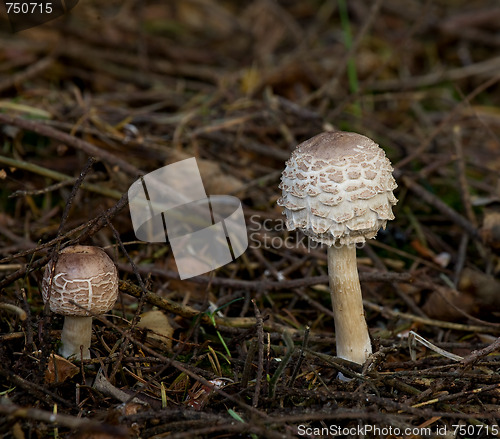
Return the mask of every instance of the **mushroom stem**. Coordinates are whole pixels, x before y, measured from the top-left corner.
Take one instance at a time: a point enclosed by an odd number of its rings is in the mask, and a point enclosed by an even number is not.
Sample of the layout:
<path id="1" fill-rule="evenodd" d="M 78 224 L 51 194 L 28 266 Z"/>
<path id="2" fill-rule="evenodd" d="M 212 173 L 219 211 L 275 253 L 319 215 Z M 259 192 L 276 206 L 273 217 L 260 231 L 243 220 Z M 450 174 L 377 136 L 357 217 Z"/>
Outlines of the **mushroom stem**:
<path id="1" fill-rule="evenodd" d="M 334 244 L 328 248 L 328 267 L 330 288 L 335 324 L 335 329 L 337 356 L 362 365 L 372 352 L 371 343 L 365 318 L 356 260 L 356 248 L 355 244 L 338 246 Z"/>
<path id="2" fill-rule="evenodd" d="M 90 359 L 90 353 L 89 349 L 91 344 L 92 324 L 92 317 L 78 316 L 65 316 L 64 324 L 61 335 L 61 340 L 62 344 L 58 352 L 64 357 L 67 358 L 74 356 L 78 359 L 82 358 L 85 359 Z"/>

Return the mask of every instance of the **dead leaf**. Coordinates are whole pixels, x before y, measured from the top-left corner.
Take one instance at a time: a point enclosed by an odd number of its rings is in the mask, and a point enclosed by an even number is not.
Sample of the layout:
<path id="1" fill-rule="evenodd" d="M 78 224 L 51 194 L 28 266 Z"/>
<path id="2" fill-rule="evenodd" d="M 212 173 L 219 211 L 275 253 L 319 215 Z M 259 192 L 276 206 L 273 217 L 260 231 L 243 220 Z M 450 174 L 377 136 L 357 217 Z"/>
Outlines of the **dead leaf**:
<path id="1" fill-rule="evenodd" d="M 433 292 L 422 307 L 423 311 L 431 318 L 448 321 L 453 321 L 464 318 L 463 314 L 458 311 L 455 307 L 471 315 L 477 315 L 498 310 L 500 303 L 500 297 L 497 292 L 500 291 L 500 282 L 491 276 L 481 272 L 473 270 L 469 268 L 465 268 L 462 273 L 458 286 L 458 291 L 447 288 L 441 288 Z"/>
<path id="2" fill-rule="evenodd" d="M 213 161 L 204 159 L 197 159 L 199 168 L 206 190 L 209 195 L 228 195 L 236 192 L 242 188 L 243 186 L 242 182 L 235 177 L 230 175 L 221 168 L 219 164 Z"/>
<path id="3" fill-rule="evenodd" d="M 196 157 L 197 164 L 207 195 L 228 195 L 237 193 L 244 186 L 242 181 L 235 177 L 229 174 L 221 168 L 220 164 L 215 161 Z M 196 154 L 188 153 L 184 151 L 172 150 L 170 153 L 170 157 L 166 165 L 196 156 Z M 176 187 L 177 191 L 181 189 L 180 187 Z"/>
<path id="4" fill-rule="evenodd" d="M 47 384 L 51 384 L 55 383 L 60 384 L 76 375 L 80 369 L 75 365 L 66 359 L 56 354 L 52 354 L 49 360 L 46 372 L 45 373 L 45 381 Z"/>
<path id="5" fill-rule="evenodd" d="M 473 296 L 467 293 L 460 292 L 449 288 L 440 288 L 430 295 L 422 307 L 422 309 L 428 317 L 435 319 L 446 321 L 453 321 L 464 318 L 463 314 L 453 307 L 455 307 L 469 314 L 476 314 L 478 310 Z"/>
<path id="6" fill-rule="evenodd" d="M 492 276 L 479 271 L 476 271 L 469 268 L 465 268 L 460 279 L 458 287 L 460 291 L 466 292 L 471 295 L 481 308 L 481 311 L 497 311 L 500 306 L 500 296 L 498 293 L 500 290 L 500 282 Z"/>
<path id="7" fill-rule="evenodd" d="M 141 319 L 137 326 L 140 328 L 149 330 L 147 336 L 152 339 L 157 340 L 166 345 L 167 349 L 171 351 L 172 343 L 172 338 L 174 330 L 167 316 L 162 311 L 154 310 L 141 314 Z"/>
<path id="8" fill-rule="evenodd" d="M 254 66 L 244 70 L 242 74 L 240 85 L 241 90 L 243 94 L 248 95 L 252 95 L 259 87 L 261 83 L 261 75 L 258 69 Z"/>
<path id="9" fill-rule="evenodd" d="M 419 240 L 416 239 L 411 241 L 410 245 L 416 250 L 419 255 L 420 256 L 427 259 L 433 260 L 435 256 L 435 253 L 430 249 L 422 244 Z"/>
<path id="10" fill-rule="evenodd" d="M 480 233 L 483 240 L 486 244 L 496 251 L 500 251 L 500 207 L 495 207 L 493 206 L 486 209 L 482 227 Z"/>

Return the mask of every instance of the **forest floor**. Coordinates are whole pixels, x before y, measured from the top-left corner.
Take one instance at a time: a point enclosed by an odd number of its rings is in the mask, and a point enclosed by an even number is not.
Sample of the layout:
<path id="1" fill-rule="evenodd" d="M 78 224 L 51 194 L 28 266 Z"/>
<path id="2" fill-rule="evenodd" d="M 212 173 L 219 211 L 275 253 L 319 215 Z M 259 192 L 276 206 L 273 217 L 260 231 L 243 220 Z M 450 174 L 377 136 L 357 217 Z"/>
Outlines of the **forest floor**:
<path id="1" fill-rule="evenodd" d="M 0 436 L 8 438 L 280 438 L 303 437 L 475 438 L 500 437 L 500 59 L 500 8 L 497 1 L 301 0 L 200 0 L 97 2 L 81 1 L 68 14 L 51 22 L 14 33 L 2 14 L 0 39 Z M 333 316 L 328 286 L 326 247 L 310 246 L 302 234 L 287 231 L 278 201 L 280 175 L 294 146 L 313 136 L 328 130 L 355 131 L 376 140 L 391 161 L 398 186 L 394 220 L 358 251 L 358 268 L 374 354 L 361 366 L 336 358 Z M 127 197 L 128 189 L 141 175 L 195 156 L 208 195 L 231 195 L 241 200 L 248 233 L 248 249 L 239 258 L 211 272 L 181 281 L 170 243 L 146 243 L 135 236 Z M 90 361 L 56 357 L 64 319 L 44 306 L 40 288 L 44 265 L 61 249 L 74 243 L 103 247 L 118 266 L 120 295 L 112 312 L 94 318 Z M 339 371 L 351 380 L 339 380 Z"/>

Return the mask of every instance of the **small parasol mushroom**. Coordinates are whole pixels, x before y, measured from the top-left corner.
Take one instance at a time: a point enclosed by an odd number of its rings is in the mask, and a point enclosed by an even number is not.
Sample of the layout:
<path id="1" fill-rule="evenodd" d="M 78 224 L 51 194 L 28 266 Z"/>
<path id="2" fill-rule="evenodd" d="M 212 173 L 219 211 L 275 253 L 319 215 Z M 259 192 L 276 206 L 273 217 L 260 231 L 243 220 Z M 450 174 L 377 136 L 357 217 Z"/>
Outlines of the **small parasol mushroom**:
<path id="1" fill-rule="evenodd" d="M 112 309 L 116 301 L 118 293 L 118 277 L 116 268 L 113 262 L 103 250 L 97 247 L 76 245 L 67 247 L 60 252 L 54 271 L 51 284 L 52 261 L 46 267 L 42 282 L 42 294 L 44 302 L 48 301 L 51 311 L 65 316 L 61 339 L 62 344 L 59 353 L 66 358 L 74 356 L 85 359 L 90 358 L 90 352 L 92 325 L 92 315 L 105 313 Z"/>

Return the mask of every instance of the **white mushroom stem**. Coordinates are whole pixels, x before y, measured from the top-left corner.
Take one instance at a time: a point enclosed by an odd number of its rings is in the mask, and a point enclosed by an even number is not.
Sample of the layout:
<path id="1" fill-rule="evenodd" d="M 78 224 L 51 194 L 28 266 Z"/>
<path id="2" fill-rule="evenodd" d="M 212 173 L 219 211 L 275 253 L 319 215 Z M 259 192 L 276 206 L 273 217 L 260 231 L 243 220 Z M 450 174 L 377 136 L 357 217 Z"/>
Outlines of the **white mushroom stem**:
<path id="1" fill-rule="evenodd" d="M 59 350 L 60 355 L 67 358 L 74 356 L 78 359 L 82 358 L 85 359 L 90 359 L 90 353 L 89 349 L 91 344 L 92 326 L 92 317 L 74 316 L 65 316 L 64 324 L 61 335 L 61 339 L 62 345 Z"/>
<path id="2" fill-rule="evenodd" d="M 335 331 L 337 356 L 362 365 L 372 352 L 372 348 L 364 313 L 361 290 L 356 261 L 356 245 L 344 245 L 336 247 L 333 245 L 328 248 L 328 267 L 330 288 L 335 324 Z"/>

